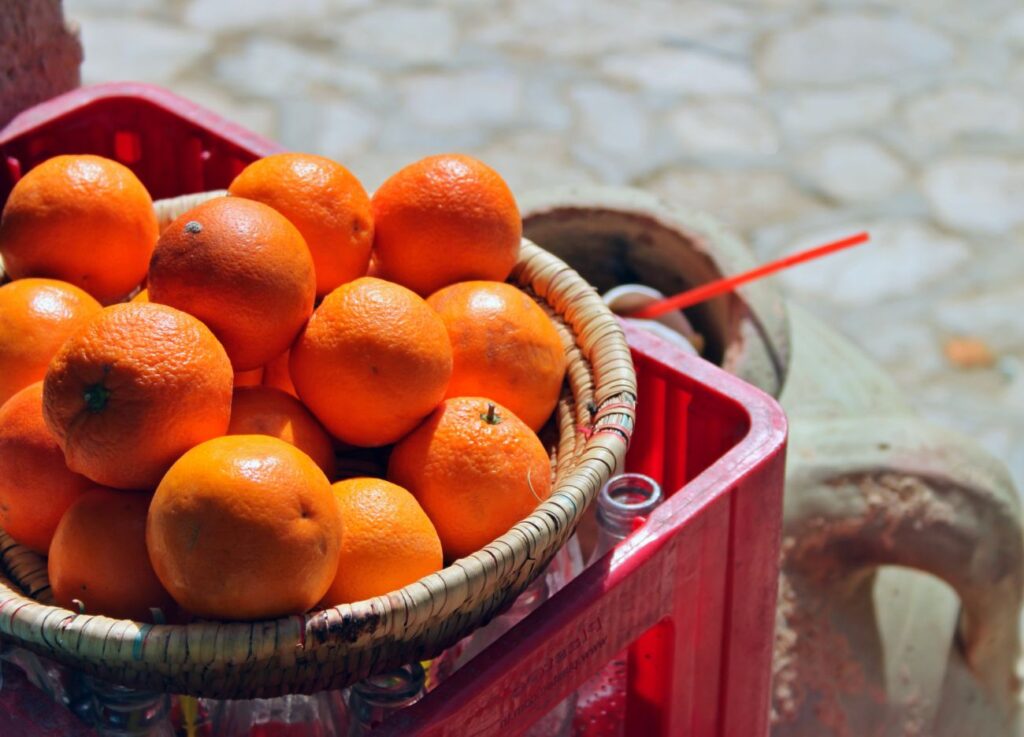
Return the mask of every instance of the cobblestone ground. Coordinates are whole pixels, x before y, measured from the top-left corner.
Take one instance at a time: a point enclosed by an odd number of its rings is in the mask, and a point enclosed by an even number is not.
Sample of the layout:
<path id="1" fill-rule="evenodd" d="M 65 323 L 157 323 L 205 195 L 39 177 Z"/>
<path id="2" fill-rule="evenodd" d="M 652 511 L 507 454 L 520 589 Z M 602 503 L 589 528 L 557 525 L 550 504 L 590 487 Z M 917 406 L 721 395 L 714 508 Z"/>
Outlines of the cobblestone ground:
<path id="1" fill-rule="evenodd" d="M 164 85 L 292 148 L 319 152 L 344 162 L 372 189 L 397 167 L 428 153 L 456 149 L 480 156 L 502 172 L 517 192 L 554 183 L 599 182 L 635 185 L 716 214 L 745 237 L 762 260 L 866 225 L 874 244 L 783 276 L 787 293 L 854 339 L 898 380 L 925 414 L 974 437 L 1007 463 L 1024 489 L 1024 8 L 1019 0 L 683 0 L 454 0 L 448 3 L 353 0 L 174 0 L 66 0 L 66 13 L 83 25 L 85 83 L 130 78 Z"/>

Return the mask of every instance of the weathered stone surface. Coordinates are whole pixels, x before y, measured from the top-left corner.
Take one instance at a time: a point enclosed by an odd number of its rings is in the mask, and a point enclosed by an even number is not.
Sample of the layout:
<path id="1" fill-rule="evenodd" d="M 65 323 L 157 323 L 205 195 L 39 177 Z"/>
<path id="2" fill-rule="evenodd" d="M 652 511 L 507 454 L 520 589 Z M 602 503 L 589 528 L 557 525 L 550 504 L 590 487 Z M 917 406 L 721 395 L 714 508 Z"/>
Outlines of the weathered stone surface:
<path id="1" fill-rule="evenodd" d="M 1024 9 L 1018 9 L 1005 18 L 1000 24 L 999 31 L 999 37 L 1018 49 L 1024 49 Z"/>
<path id="2" fill-rule="evenodd" d="M 1024 313 L 1024 291 L 1018 281 L 1012 285 L 998 289 L 992 289 L 979 294 L 957 296 L 938 301 L 934 315 L 938 328 L 954 334 L 971 335 L 983 334 L 996 351 L 1024 350 L 1024 327 L 1020 318 Z M 1022 268 L 1019 277 L 1024 277 Z"/>
<path id="3" fill-rule="evenodd" d="M 779 276 L 788 288 L 804 296 L 837 304 L 870 307 L 883 302 L 924 293 L 936 282 L 970 261 L 971 253 L 966 242 L 911 221 L 866 224 L 872 238 L 869 243 L 831 255 L 816 262 L 787 270 Z M 852 223 L 844 226 L 811 232 L 794 242 L 788 252 L 796 252 L 854 232 L 858 224 Z"/>
<path id="4" fill-rule="evenodd" d="M 896 93 L 890 88 L 879 85 L 864 85 L 849 87 L 844 85 L 839 89 L 833 89 L 795 93 L 783 97 L 776 107 L 784 131 L 791 136 L 802 137 L 834 133 L 849 130 L 862 130 L 876 126 L 884 121 L 893 111 L 896 101 Z"/>
<path id="5" fill-rule="evenodd" d="M 313 93 L 323 88 L 334 89 L 351 94 L 371 95 L 379 91 L 381 85 L 378 74 L 362 64 L 337 65 L 327 56 L 312 53 L 293 43 L 271 39 L 256 37 L 248 40 L 235 53 L 219 55 L 214 67 L 215 76 L 223 85 L 244 95 L 252 95 L 264 98 L 286 98 Z"/>
<path id="6" fill-rule="evenodd" d="M 663 93 L 703 95 L 722 95 L 752 93 L 758 88 L 758 83 L 751 69 L 744 64 L 720 55 L 688 49 L 667 49 L 663 50 L 624 53 L 611 56 L 602 62 L 601 69 L 612 79 L 635 85 L 642 89 Z"/>
<path id="7" fill-rule="evenodd" d="M 543 0 L 526 0 L 513 3 L 502 13 L 492 13 L 478 24 L 469 24 L 468 33 L 477 43 L 541 55 L 545 58 L 567 59 L 600 57 L 615 49 L 647 49 L 663 45 L 679 45 L 691 39 L 711 44 L 725 34 L 750 27 L 748 12 L 737 4 L 703 1 L 645 0 L 641 3 L 593 2 L 589 0 L 560 0 L 554 3 Z"/>
<path id="8" fill-rule="evenodd" d="M 779 135 L 774 121 L 769 113 L 753 103 L 734 100 L 715 100 L 684 105 L 669 117 L 669 126 L 678 141 L 684 154 L 706 156 L 720 155 L 731 156 L 768 156 L 778 152 L 780 144 Z"/>
<path id="9" fill-rule="evenodd" d="M 858 138 L 846 138 L 830 141 L 811 151 L 804 161 L 802 172 L 828 195 L 842 202 L 854 202 L 879 199 L 891 193 L 904 183 L 907 177 L 907 172 L 902 162 L 891 153 L 872 141 Z"/>
<path id="10" fill-rule="evenodd" d="M 952 142 L 960 137 L 977 140 L 987 137 L 1017 138 L 1024 143 L 1024 105 L 1018 96 L 984 88 L 968 87 L 954 87 L 915 98 L 907 106 L 905 117 L 909 134 L 918 140 L 933 146 Z"/>
<path id="11" fill-rule="evenodd" d="M 712 213 L 737 230 L 748 231 L 773 223 L 790 220 L 822 209 L 822 203 L 798 188 L 782 172 L 743 169 L 712 170 L 694 167 L 686 168 L 673 167 L 643 183 L 644 187 L 661 195 L 669 202 Z"/>
<path id="12" fill-rule="evenodd" d="M 521 109 L 523 92 L 521 79 L 510 71 L 498 70 L 472 71 L 444 74 L 415 75 L 401 83 L 402 112 L 408 115 L 408 123 L 446 129 L 486 125 L 499 126 L 512 124 L 516 121 Z"/>
<path id="13" fill-rule="evenodd" d="M 654 143 L 655 138 L 654 127 L 649 115 L 645 114 L 635 96 L 608 87 L 597 85 L 584 85 L 572 89 L 570 96 L 575 108 L 580 137 L 571 144 L 574 158 L 595 170 L 601 180 L 616 183 L 624 183 L 653 167 L 657 159 Z"/>
<path id="14" fill-rule="evenodd" d="M 802 84 L 821 86 L 888 78 L 894 75 L 926 72 L 951 62 L 955 53 L 952 43 L 940 33 L 910 19 L 891 14 L 882 15 L 838 12 L 814 17 L 794 27 L 782 29 L 767 40 L 760 62 L 761 71 L 770 82 L 781 84 Z"/>
<path id="15" fill-rule="evenodd" d="M 370 5 L 371 0 L 291 0 L 284 2 L 278 0 L 246 0 L 243 5 L 219 0 L 191 0 L 185 12 L 185 19 L 188 24 L 202 31 L 229 31 L 242 29 L 296 27 L 318 23 L 328 16 L 328 11 L 332 8 Z"/>
<path id="16" fill-rule="evenodd" d="M 109 81 L 137 80 L 163 83 L 169 87 L 178 79 L 178 75 L 213 48 L 213 39 L 208 35 L 189 29 L 172 27 L 159 21 L 143 19 L 105 19 L 101 22 L 92 22 L 87 18 L 82 19 L 82 39 L 86 52 L 81 74 L 85 83 Z"/>
<path id="17" fill-rule="evenodd" d="M 67 18 L 72 19 L 76 18 L 81 14 L 89 15 L 94 14 L 118 14 L 124 11 L 124 0 L 63 0 L 64 13 Z M 150 13 L 159 11 L 168 8 L 169 4 L 161 0 L 134 0 L 132 4 L 133 11 Z"/>
<path id="18" fill-rule="evenodd" d="M 941 222 L 956 229 L 993 234 L 1005 233 L 1024 223 L 1024 208 L 1021 204 L 1024 193 L 1024 161 L 992 156 L 960 156 L 940 160 L 925 170 L 922 187 L 936 218 Z"/>
<path id="19" fill-rule="evenodd" d="M 554 134 L 516 134 L 501 138 L 479 150 L 476 154 L 502 175 L 514 192 L 522 192 L 528 189 L 562 185 L 592 183 L 596 177 L 582 165 L 571 160 L 565 151 L 561 136 Z"/>
<path id="20" fill-rule="evenodd" d="M 358 168 L 352 162 L 352 157 L 371 142 L 378 127 L 376 118 L 358 106 L 342 102 L 316 103 L 300 100 L 291 100 L 280 107 L 281 139 L 287 148 L 304 151 L 312 151 L 337 159 L 359 176 Z"/>
<path id="21" fill-rule="evenodd" d="M 427 64 L 444 62 L 451 57 L 455 49 L 457 31 L 450 14 L 441 8 L 397 7 L 385 7 L 369 10 L 350 19 L 338 27 L 339 45 L 343 53 L 372 60 L 374 65 L 393 66 Z"/>

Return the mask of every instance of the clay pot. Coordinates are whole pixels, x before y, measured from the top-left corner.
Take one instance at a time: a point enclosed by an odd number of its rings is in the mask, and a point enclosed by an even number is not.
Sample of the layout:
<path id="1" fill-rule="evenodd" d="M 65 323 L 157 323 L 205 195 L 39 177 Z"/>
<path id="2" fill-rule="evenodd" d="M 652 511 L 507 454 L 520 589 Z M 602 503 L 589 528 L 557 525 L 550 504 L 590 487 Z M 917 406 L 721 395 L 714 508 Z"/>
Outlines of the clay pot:
<path id="1" fill-rule="evenodd" d="M 571 187 L 530 192 L 520 199 L 524 220 L 524 235 L 579 269 L 582 276 L 602 293 L 622 284 L 642 284 L 664 294 L 675 294 L 691 286 L 709 281 L 724 273 L 734 273 L 757 265 L 747 249 L 713 219 L 666 205 L 652 195 L 633 189 L 598 187 Z M 760 282 L 686 310 L 686 318 L 706 341 L 704 356 L 776 397 L 780 393 L 789 361 L 789 332 L 784 303 L 776 290 L 766 282 Z"/>

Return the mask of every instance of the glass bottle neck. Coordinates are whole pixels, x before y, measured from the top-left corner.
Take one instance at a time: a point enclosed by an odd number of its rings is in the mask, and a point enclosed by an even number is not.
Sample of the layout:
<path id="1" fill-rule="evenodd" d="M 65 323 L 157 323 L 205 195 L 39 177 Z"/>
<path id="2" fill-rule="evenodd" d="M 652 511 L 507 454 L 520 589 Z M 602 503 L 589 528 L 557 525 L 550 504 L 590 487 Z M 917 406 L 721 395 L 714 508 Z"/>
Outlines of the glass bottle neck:
<path id="1" fill-rule="evenodd" d="M 662 501 L 662 493 L 660 485 L 650 477 L 635 473 L 626 473 L 611 478 L 601 489 L 597 499 L 596 516 L 599 530 L 597 540 L 589 561 L 591 564 L 602 557 L 633 531 L 639 519 L 647 517 Z"/>
<path id="2" fill-rule="evenodd" d="M 352 686 L 349 697 L 349 707 L 351 722 L 349 737 L 357 737 L 368 733 L 395 712 L 418 701 L 424 695 L 425 673 L 420 663 L 414 663 L 389 672 L 370 677 Z"/>
<path id="3" fill-rule="evenodd" d="M 98 733 L 106 737 L 172 737 L 173 733 L 169 720 L 170 699 L 168 695 L 137 690 L 89 678 L 89 686 L 92 693 L 92 711 L 95 727 Z"/>

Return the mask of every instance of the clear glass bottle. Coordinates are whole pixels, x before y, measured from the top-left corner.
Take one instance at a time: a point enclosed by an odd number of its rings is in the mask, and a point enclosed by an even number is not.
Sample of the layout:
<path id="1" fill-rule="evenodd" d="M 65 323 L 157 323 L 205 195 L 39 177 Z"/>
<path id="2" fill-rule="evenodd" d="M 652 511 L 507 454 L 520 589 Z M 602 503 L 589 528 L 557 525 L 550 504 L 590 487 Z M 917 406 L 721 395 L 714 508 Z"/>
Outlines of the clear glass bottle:
<path id="1" fill-rule="evenodd" d="M 647 517 L 662 502 L 662 491 L 660 485 L 653 479 L 646 475 L 635 473 L 625 473 L 613 477 L 601 488 L 596 503 L 596 516 L 598 527 L 598 535 L 594 548 L 588 558 L 587 566 L 591 565 L 606 554 L 633 531 L 640 520 Z"/>
<path id="2" fill-rule="evenodd" d="M 602 488 L 596 501 L 597 539 L 587 561 L 588 566 L 598 561 L 636 529 L 639 523 L 653 512 L 663 499 L 661 487 L 655 480 L 642 474 L 626 473 L 611 478 Z M 623 735 L 625 715 L 625 703 L 622 697 L 626 689 L 629 650 L 620 653 L 601 670 L 581 685 L 578 691 L 573 734 L 579 737 L 594 735 Z"/>
<path id="3" fill-rule="evenodd" d="M 103 737 L 174 737 L 174 731 L 169 718 L 170 698 L 167 694 L 150 692 L 133 689 L 90 678 L 87 681 L 92 697 L 91 715 L 96 732 Z"/>
<path id="4" fill-rule="evenodd" d="M 368 734 L 398 710 L 416 703 L 425 693 L 425 673 L 421 663 L 412 663 L 392 671 L 373 676 L 351 686 L 348 696 L 348 728 L 347 737 L 361 737 Z"/>
<path id="5" fill-rule="evenodd" d="M 206 714 L 210 734 L 216 737 L 345 737 L 346 711 L 342 693 L 336 689 L 311 695 L 298 694 L 262 699 L 212 701 L 204 699 L 199 706 Z"/>

